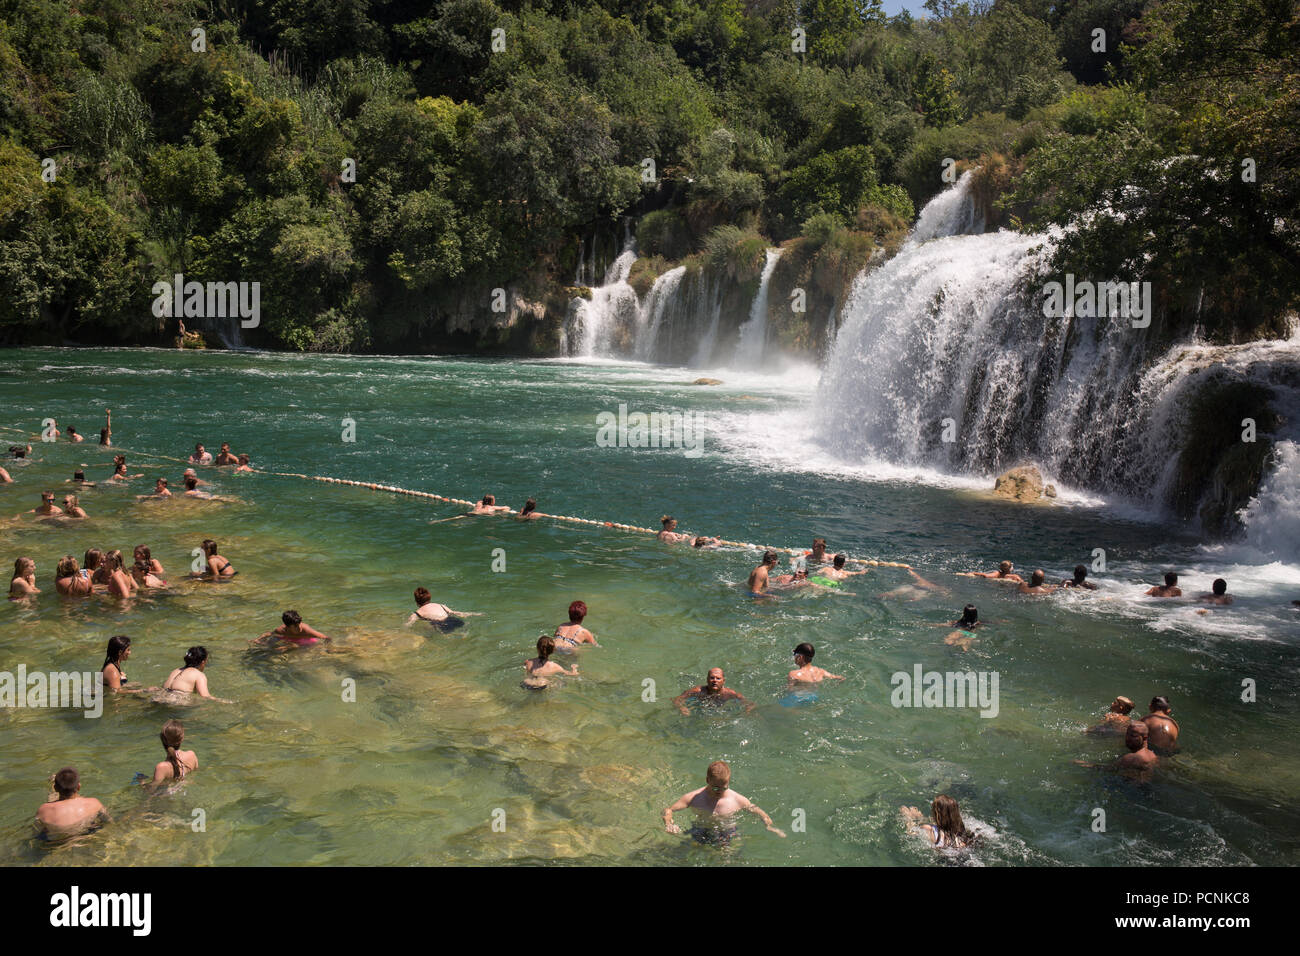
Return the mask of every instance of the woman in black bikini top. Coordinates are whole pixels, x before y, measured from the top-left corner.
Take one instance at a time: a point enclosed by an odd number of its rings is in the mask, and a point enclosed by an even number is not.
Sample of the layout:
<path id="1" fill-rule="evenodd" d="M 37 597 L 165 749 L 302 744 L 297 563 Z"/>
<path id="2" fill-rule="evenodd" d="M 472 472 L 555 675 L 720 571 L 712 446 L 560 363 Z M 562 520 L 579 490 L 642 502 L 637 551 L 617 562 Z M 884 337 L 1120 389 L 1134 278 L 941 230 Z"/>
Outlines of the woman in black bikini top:
<path id="1" fill-rule="evenodd" d="M 130 638 L 123 635 L 118 635 L 110 638 L 107 648 L 105 661 L 102 667 L 105 686 L 115 691 L 120 689 L 129 681 L 122 669 L 122 665 L 130 655 Z"/>

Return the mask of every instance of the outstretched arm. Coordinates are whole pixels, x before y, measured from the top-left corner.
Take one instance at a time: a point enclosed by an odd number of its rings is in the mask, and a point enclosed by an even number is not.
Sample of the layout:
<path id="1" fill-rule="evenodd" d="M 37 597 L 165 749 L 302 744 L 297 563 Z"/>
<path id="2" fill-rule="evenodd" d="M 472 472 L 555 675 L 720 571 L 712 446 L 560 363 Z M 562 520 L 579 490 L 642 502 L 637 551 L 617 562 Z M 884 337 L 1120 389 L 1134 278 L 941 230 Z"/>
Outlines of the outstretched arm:
<path id="1" fill-rule="evenodd" d="M 772 820 L 768 814 L 755 804 L 751 802 L 747 802 L 745 809 L 759 816 L 763 821 L 767 829 L 772 832 L 783 838 L 787 837 L 785 832 L 774 826 Z"/>

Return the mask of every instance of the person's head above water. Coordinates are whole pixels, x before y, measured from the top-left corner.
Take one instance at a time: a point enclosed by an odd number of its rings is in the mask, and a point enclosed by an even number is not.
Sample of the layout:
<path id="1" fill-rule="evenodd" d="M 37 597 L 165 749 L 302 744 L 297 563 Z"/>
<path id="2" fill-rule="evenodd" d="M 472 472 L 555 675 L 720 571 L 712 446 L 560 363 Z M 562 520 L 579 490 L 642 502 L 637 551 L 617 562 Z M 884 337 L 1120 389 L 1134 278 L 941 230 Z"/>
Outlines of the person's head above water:
<path id="1" fill-rule="evenodd" d="M 1126 715 L 1130 713 L 1135 706 L 1132 700 L 1124 696 L 1117 696 L 1111 705 L 1110 710 L 1115 713 Z"/>
<path id="2" fill-rule="evenodd" d="M 56 567 L 56 578 L 73 577 L 78 573 L 79 569 L 76 559 L 71 555 L 67 555 L 59 561 Z"/>
<path id="3" fill-rule="evenodd" d="M 535 511 L 537 506 L 536 498 L 528 498 L 520 512 L 520 516 L 525 516 Z"/>
<path id="4" fill-rule="evenodd" d="M 814 554 L 822 554 L 826 549 L 826 539 L 824 538 L 818 537 L 813 539 L 812 550 Z"/>
<path id="5" fill-rule="evenodd" d="M 587 605 L 582 600 L 575 600 L 569 605 L 568 614 L 570 623 L 579 624 L 584 620 L 587 615 L 588 611 Z"/>
<path id="6" fill-rule="evenodd" d="M 1227 590 L 1227 583 L 1225 579 L 1220 578 L 1215 580 L 1212 585 L 1212 593 L 1216 596 L 1223 596 Z"/>
<path id="7" fill-rule="evenodd" d="M 1129 750 L 1135 752 L 1144 748 L 1148 742 L 1149 728 L 1142 720 L 1133 720 L 1127 725 L 1125 736 L 1125 743 Z"/>
<path id="8" fill-rule="evenodd" d="M 1037 587 L 1042 586 L 1045 580 L 1045 572 L 1041 569 L 1035 570 L 1031 576 L 1030 587 Z"/>
<path id="9" fill-rule="evenodd" d="M 282 622 L 286 627 L 295 628 L 299 627 L 302 622 L 302 616 L 295 610 L 286 610 L 282 615 Z"/>
<path id="10" fill-rule="evenodd" d="M 728 788 L 730 779 L 730 767 L 725 761 L 715 761 L 708 766 L 706 773 L 706 781 L 709 790 L 715 794 L 720 794 Z"/>
<path id="11" fill-rule="evenodd" d="M 431 594 L 425 587 L 417 587 L 414 592 L 414 599 L 418 607 L 423 606 L 431 601 Z"/>
<path id="12" fill-rule="evenodd" d="M 201 547 L 205 555 L 209 557 L 217 555 L 218 551 L 217 543 L 212 539 L 205 539 L 202 543 Z"/>
<path id="13" fill-rule="evenodd" d="M 482 498 L 480 504 L 486 506 L 493 506 L 495 503 L 495 497 L 491 494 L 485 494 Z"/>
<path id="14" fill-rule="evenodd" d="M 556 643 L 555 638 L 551 635 L 543 635 L 539 637 L 536 645 L 539 657 L 542 661 L 546 661 L 555 651 Z"/>
<path id="15" fill-rule="evenodd" d="M 184 487 L 186 491 L 197 490 L 198 479 L 194 476 L 187 476 L 184 481 Z"/>
<path id="16" fill-rule="evenodd" d="M 973 625 L 978 623 L 978 611 L 976 606 L 972 604 L 968 604 L 964 608 L 958 624 L 965 625 Z"/>
<path id="17" fill-rule="evenodd" d="M 676 519 L 673 517 L 668 515 L 664 515 L 660 518 L 663 531 L 664 530 L 671 530 L 676 524 Z"/>
<path id="18" fill-rule="evenodd" d="M 833 562 L 834 568 L 841 570 L 844 568 L 847 559 L 843 552 L 835 555 Z"/>
<path id="19" fill-rule="evenodd" d="M 714 667 L 707 671 L 705 685 L 708 689 L 715 691 L 719 690 L 725 683 L 725 676 L 722 668 Z"/>
<path id="20" fill-rule="evenodd" d="M 110 638 L 107 646 L 105 662 L 103 666 L 110 664 L 118 664 L 129 649 L 131 644 L 130 638 L 124 635 L 117 635 Z"/>
<path id="21" fill-rule="evenodd" d="M 1176 586 L 1178 581 L 1178 575 L 1173 572 L 1168 572 L 1164 575 L 1165 587 L 1171 587 Z"/>
<path id="22" fill-rule="evenodd" d="M 202 668 L 205 664 L 209 654 L 204 646 L 193 646 L 187 650 L 184 659 L 184 666 L 190 668 Z"/>
<path id="23" fill-rule="evenodd" d="M 967 837 L 967 831 L 960 813 L 957 801 L 944 793 L 935 797 L 932 803 L 932 819 L 935 826 L 947 835 L 962 838 Z"/>
<path id="24" fill-rule="evenodd" d="M 1170 704 L 1167 698 L 1163 696 L 1154 696 L 1150 703 L 1150 710 L 1154 713 L 1162 713 L 1166 714 L 1170 712 L 1171 708 Z"/>
<path id="25" fill-rule="evenodd" d="M 775 567 L 779 560 L 776 552 L 772 550 L 768 550 L 763 554 L 762 563 L 771 567 Z"/>
<path id="26" fill-rule="evenodd" d="M 59 795 L 61 799 L 67 799 L 73 797 L 80 789 L 79 773 L 74 767 L 65 767 L 55 774 L 53 780 L 54 789 Z"/>
<path id="27" fill-rule="evenodd" d="M 1007 559 L 999 563 L 999 572 L 1003 574 L 1009 574 L 1013 571 L 1014 567 L 1013 563 Z"/>
<path id="28" fill-rule="evenodd" d="M 811 643 L 805 642 L 800 644 L 792 651 L 796 658 L 802 658 L 804 664 L 810 663 L 813 659 L 815 655 L 815 649 Z"/>
<path id="29" fill-rule="evenodd" d="M 1086 580 L 1088 568 L 1082 564 L 1075 566 L 1073 573 L 1073 583 L 1076 585 L 1082 584 Z"/>
<path id="30" fill-rule="evenodd" d="M 85 482 L 85 474 L 83 469 L 74 471 L 73 481 L 78 482 Z"/>

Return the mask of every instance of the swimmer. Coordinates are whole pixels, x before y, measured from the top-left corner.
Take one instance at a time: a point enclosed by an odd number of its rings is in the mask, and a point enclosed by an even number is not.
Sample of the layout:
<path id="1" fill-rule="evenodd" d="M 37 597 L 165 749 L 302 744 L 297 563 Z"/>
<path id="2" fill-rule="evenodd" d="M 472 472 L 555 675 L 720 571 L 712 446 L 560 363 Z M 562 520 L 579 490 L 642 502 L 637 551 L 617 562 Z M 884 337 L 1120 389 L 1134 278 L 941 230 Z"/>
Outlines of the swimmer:
<path id="1" fill-rule="evenodd" d="M 89 517 L 85 510 L 79 506 L 78 496 L 69 494 L 64 496 L 63 503 L 63 510 L 66 517 L 82 519 Z"/>
<path id="2" fill-rule="evenodd" d="M 961 849 L 970 847 L 977 836 L 965 827 L 956 801 L 949 796 L 940 794 L 932 801 L 932 823 L 925 823 L 923 813 L 916 807 L 901 807 L 900 811 L 908 831 L 924 836 L 933 849 Z"/>
<path id="3" fill-rule="evenodd" d="M 231 452 L 229 442 L 222 442 L 220 448 L 219 452 L 215 460 L 216 466 L 223 466 L 234 465 L 238 463 L 238 458 Z"/>
<path id="4" fill-rule="evenodd" d="M 1117 696 L 1112 703 L 1099 724 L 1089 728 L 1085 732 L 1091 734 L 1099 734 L 1122 733 L 1126 732 L 1127 725 L 1132 721 L 1129 715 L 1135 706 L 1132 700 L 1124 696 Z"/>
<path id="5" fill-rule="evenodd" d="M 133 552 L 133 559 L 139 562 L 143 562 L 151 573 L 160 576 L 166 572 L 160 562 L 152 557 L 150 548 L 145 545 L 137 545 Z"/>
<path id="6" fill-rule="evenodd" d="M 808 562 L 813 566 L 825 565 L 830 563 L 830 559 L 827 555 L 827 544 L 824 538 L 817 537 L 813 539 L 812 547 L 810 551 L 805 552 Z"/>
<path id="7" fill-rule="evenodd" d="M 706 786 L 685 794 L 661 813 L 666 832 L 680 835 L 681 829 L 673 820 L 673 813 L 691 808 L 696 814 L 696 822 L 689 833 L 696 842 L 715 845 L 728 845 L 738 831 L 731 818 L 741 811 L 748 811 L 760 817 L 768 830 L 783 838 L 787 835 L 775 826 L 767 813 L 738 792 L 729 789 L 731 773 L 728 764 L 723 761 L 714 761 L 706 770 Z"/>
<path id="8" fill-rule="evenodd" d="M 536 510 L 537 504 L 535 498 L 530 497 L 524 504 L 515 517 L 520 520 L 533 520 L 545 516 L 544 514 Z"/>
<path id="9" fill-rule="evenodd" d="M 131 579 L 138 589 L 143 590 L 163 589 L 167 587 L 167 582 L 151 572 L 147 564 L 141 561 L 135 561 L 129 570 Z"/>
<path id="10" fill-rule="evenodd" d="M 917 601 L 924 597 L 926 591 L 934 591 L 942 593 L 950 593 L 949 589 L 935 584 L 923 578 L 912 569 L 906 569 L 916 583 L 906 584 L 881 594 L 881 598 L 903 597 L 911 601 Z"/>
<path id="11" fill-rule="evenodd" d="M 944 644 L 951 646 L 958 646 L 962 650 L 969 650 L 974 641 L 973 631 L 982 625 L 978 618 L 978 609 L 974 604 L 969 604 L 964 607 L 962 615 L 958 620 L 952 622 L 951 626 L 958 629 L 949 633 L 945 638 Z"/>
<path id="12" fill-rule="evenodd" d="M 750 573 L 747 583 L 751 596 L 762 596 L 769 586 L 769 571 L 777 565 L 778 557 L 775 551 L 769 550 L 763 554 L 762 563 Z"/>
<path id="13" fill-rule="evenodd" d="M 51 795 L 36 811 L 35 820 L 38 831 L 48 837 L 63 838 L 84 832 L 100 823 L 111 822 L 111 818 L 101 802 L 94 798 L 80 796 L 81 785 L 78 770 L 66 766 L 51 778 Z"/>
<path id="14" fill-rule="evenodd" d="M 979 577 L 1011 583 L 1024 584 L 1024 579 L 1014 573 L 1014 566 L 1012 562 L 1005 560 L 1000 563 L 997 571 L 987 572 L 961 572 L 956 576 L 964 576 Z"/>
<path id="15" fill-rule="evenodd" d="M 287 610 L 282 615 L 282 625 L 262 635 L 256 640 L 263 641 L 270 639 L 284 640 L 301 646 L 305 646 L 332 639 L 303 622 L 300 614 L 295 610 Z"/>
<path id="16" fill-rule="evenodd" d="M 209 652 L 202 646 L 193 646 L 186 651 L 183 667 L 173 670 L 163 685 L 163 691 L 182 693 L 196 693 L 203 698 L 213 699 L 209 691 L 205 670 Z"/>
<path id="17" fill-rule="evenodd" d="M 1171 709 L 1168 699 L 1162 696 L 1155 696 L 1150 703 L 1150 713 L 1142 719 L 1149 731 L 1150 745 L 1157 753 L 1171 753 L 1176 750 L 1180 729 L 1178 723 L 1171 715 Z"/>
<path id="18" fill-rule="evenodd" d="M 1125 731 L 1125 743 L 1130 752 L 1120 757 L 1116 765 L 1121 769 L 1147 773 L 1158 764 L 1158 755 L 1149 748 L 1150 728 L 1143 720 L 1131 720 Z"/>
<path id="19" fill-rule="evenodd" d="M 1074 568 L 1072 579 L 1063 579 L 1060 583 L 1060 587 L 1091 590 L 1097 590 L 1099 586 L 1086 580 L 1088 571 L 1086 565 L 1080 564 Z"/>
<path id="20" fill-rule="evenodd" d="M 108 577 L 108 593 L 115 597 L 128 597 L 138 590 L 138 584 L 125 572 L 123 557 L 121 551 L 115 549 L 104 554 L 101 563 L 106 569 Z"/>
<path id="21" fill-rule="evenodd" d="M 53 491 L 44 491 L 42 494 L 42 504 L 38 507 L 26 513 L 35 514 L 42 516 L 59 516 L 64 514 L 63 510 L 54 504 L 55 497 Z"/>
<path id="22" fill-rule="evenodd" d="M 665 514 L 661 519 L 661 530 L 655 535 L 660 542 L 672 544 L 690 542 L 694 540 L 694 536 L 686 533 L 678 533 L 674 531 L 677 526 L 676 519 Z"/>
<path id="23" fill-rule="evenodd" d="M 213 496 L 209 493 L 198 489 L 198 478 L 191 476 L 184 479 L 184 489 L 183 496 L 190 498 L 207 499 L 213 499 Z"/>
<path id="24" fill-rule="evenodd" d="M 79 443 L 84 441 L 84 437 L 76 431 L 75 427 L 69 425 L 67 432 L 68 440 L 73 443 Z"/>
<path id="25" fill-rule="evenodd" d="M 65 480 L 65 483 L 72 483 L 87 487 L 96 487 L 96 483 L 86 480 L 83 464 L 80 469 L 75 470 L 72 479 Z"/>
<path id="26" fill-rule="evenodd" d="M 106 409 L 106 424 L 105 428 L 101 429 L 99 445 L 103 446 L 111 446 L 111 409 Z"/>
<path id="27" fill-rule="evenodd" d="M 188 459 L 191 464 L 196 465 L 211 465 L 213 460 L 212 455 L 205 450 L 201 443 L 195 445 L 195 451 Z"/>
<path id="28" fill-rule="evenodd" d="M 751 712 L 757 705 L 736 691 L 725 686 L 725 676 L 722 668 L 714 667 L 707 672 L 705 683 L 685 691 L 673 699 L 673 703 L 683 715 L 691 714 L 685 703 L 688 699 L 697 701 L 702 704 L 707 704 L 717 706 L 729 700 L 736 700 L 744 705 L 746 713 Z"/>
<path id="29" fill-rule="evenodd" d="M 566 650 L 570 651 L 582 644 L 588 644 L 592 646 L 599 646 L 593 634 L 584 627 L 582 623 L 588 613 L 588 606 L 582 600 L 575 600 L 570 605 L 568 609 L 569 622 L 556 627 L 553 635 L 556 639 L 557 645 Z"/>
<path id="30" fill-rule="evenodd" d="M 721 539 L 714 537 L 696 536 L 692 543 L 694 548 L 701 549 L 713 549 L 721 545 Z"/>
<path id="31" fill-rule="evenodd" d="M 845 570 L 847 556 L 841 553 L 835 555 L 831 564 L 818 570 L 817 575 L 809 579 L 814 583 L 824 583 L 819 578 L 826 579 L 827 582 L 835 582 L 845 580 L 854 576 L 866 575 L 869 570 L 849 571 Z"/>
<path id="32" fill-rule="evenodd" d="M 93 584 L 102 588 L 106 588 L 111 578 L 110 570 L 104 565 L 102 550 L 95 548 L 90 548 L 84 553 L 83 566 L 79 573 L 83 576 L 89 578 Z"/>
<path id="33" fill-rule="evenodd" d="M 107 647 L 105 660 L 101 669 L 104 687 L 115 692 L 139 692 L 144 688 L 127 688 L 128 679 L 121 665 L 129 658 L 131 651 L 131 639 L 124 635 L 117 635 L 110 638 Z"/>
<path id="34" fill-rule="evenodd" d="M 210 483 L 199 478 L 194 468 L 191 467 L 184 470 L 182 477 L 182 484 L 184 484 L 186 478 L 194 478 L 197 487 L 201 487 L 208 486 Z"/>
<path id="35" fill-rule="evenodd" d="M 1045 585 L 1045 573 L 1041 568 L 1034 571 L 1029 582 L 1022 582 L 1017 589 L 1018 593 L 1039 595 L 1048 594 L 1057 589 L 1057 586 Z"/>
<path id="36" fill-rule="evenodd" d="M 174 719 L 166 721 L 159 736 L 167 757 L 156 765 L 151 784 L 159 784 L 170 779 L 183 780 L 188 773 L 198 769 L 198 759 L 194 751 L 183 751 L 179 749 L 184 741 L 184 729 L 181 721 Z"/>
<path id="37" fill-rule="evenodd" d="M 26 599 L 40 593 L 40 589 L 36 586 L 35 575 L 36 566 L 34 560 L 29 557 L 19 557 L 15 562 L 9 593 L 9 600 L 14 601 Z"/>
<path id="38" fill-rule="evenodd" d="M 161 477 L 156 480 L 155 489 L 153 493 L 149 495 L 143 495 L 137 496 L 137 500 L 143 501 L 147 500 L 164 499 L 173 497 L 172 493 L 169 489 L 167 479 Z"/>
<path id="39" fill-rule="evenodd" d="M 495 515 L 503 513 L 507 513 L 511 510 L 508 506 L 495 504 L 495 497 L 491 494 L 485 494 L 479 502 L 475 505 L 471 511 L 466 513 L 464 516 Z"/>
<path id="40" fill-rule="evenodd" d="M 525 659 L 524 666 L 527 676 L 523 685 L 531 689 L 540 689 L 548 685 L 546 678 L 553 676 L 578 676 L 578 668 L 575 663 L 568 671 L 561 665 L 549 659 L 556 649 L 556 639 L 549 635 L 543 635 L 538 638 L 536 646 L 538 654 L 537 658 Z"/>
<path id="41" fill-rule="evenodd" d="M 771 587 L 784 589 L 798 587 L 809 586 L 806 558 L 800 555 L 791 557 L 792 573 L 778 575 L 768 581 Z"/>
<path id="42" fill-rule="evenodd" d="M 228 580 L 238 573 L 227 558 L 218 554 L 218 545 L 213 539 L 206 539 L 202 542 L 201 549 L 206 558 L 206 571 L 190 575 L 194 577 L 210 578 L 214 580 Z"/>
<path id="43" fill-rule="evenodd" d="M 1178 597 L 1182 597 L 1182 590 L 1177 586 L 1178 576 L 1175 572 L 1167 572 L 1164 576 L 1165 585 L 1161 586 L 1153 586 L 1146 591 L 1144 595 L 1165 598 Z"/>
<path id="44" fill-rule="evenodd" d="M 411 614 L 406 623 L 408 626 L 422 620 L 444 629 L 449 630 L 463 623 L 458 619 L 467 616 L 479 616 L 477 612 L 467 612 L 455 611 L 447 606 L 432 601 L 430 592 L 425 587 L 417 587 L 414 592 L 414 599 L 418 609 Z"/>
<path id="45" fill-rule="evenodd" d="M 8 447 L 8 451 L 11 457 L 17 461 L 21 461 L 24 465 L 28 463 L 27 459 L 31 456 L 33 447 L 29 442 L 26 446 L 18 445 L 12 445 Z"/>
<path id="46" fill-rule="evenodd" d="M 237 466 L 235 469 L 236 472 L 251 472 L 252 470 L 250 463 L 249 454 L 242 453 L 237 456 Z"/>
<path id="47" fill-rule="evenodd" d="M 1215 605 L 1227 605 L 1232 604 L 1234 599 L 1232 595 L 1227 593 L 1227 583 L 1225 579 L 1220 578 L 1215 580 L 1212 585 L 1212 591 L 1208 593 L 1203 593 L 1198 596 L 1197 600 L 1206 602 Z"/>
<path id="48" fill-rule="evenodd" d="M 75 557 L 68 555 L 59 561 L 56 570 L 56 590 L 58 594 L 65 596 L 86 596 L 91 594 L 93 589 L 91 579 L 81 575 Z"/>
<path id="49" fill-rule="evenodd" d="M 48 434 L 54 439 L 61 437 L 62 433 L 57 427 L 57 422 L 51 418 Z"/>
<path id="50" fill-rule="evenodd" d="M 811 643 L 804 642 L 798 645 L 793 652 L 796 668 L 788 673 L 788 689 L 793 690 L 798 684 L 819 683 L 826 679 L 834 680 L 845 680 L 843 676 L 833 674 L 811 664 L 815 654 L 815 649 Z"/>

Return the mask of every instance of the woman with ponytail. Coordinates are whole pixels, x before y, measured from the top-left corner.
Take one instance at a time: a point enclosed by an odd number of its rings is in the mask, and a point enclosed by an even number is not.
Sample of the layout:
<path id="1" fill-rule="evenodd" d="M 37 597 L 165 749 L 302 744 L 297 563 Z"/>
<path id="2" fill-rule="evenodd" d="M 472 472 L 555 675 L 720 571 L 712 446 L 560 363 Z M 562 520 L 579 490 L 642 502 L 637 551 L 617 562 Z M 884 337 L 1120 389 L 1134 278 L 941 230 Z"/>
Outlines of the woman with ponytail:
<path id="1" fill-rule="evenodd" d="M 164 723 L 160 736 L 166 755 L 165 759 L 156 765 L 152 782 L 157 785 L 170 779 L 183 780 L 187 773 L 198 769 L 198 760 L 194 751 L 185 751 L 180 749 L 184 739 L 184 728 L 180 721 L 172 719 Z"/>
<path id="2" fill-rule="evenodd" d="M 172 692 L 195 693 L 204 698 L 212 699 L 208 686 L 205 671 L 208 653 L 203 646 L 194 646 L 186 652 L 183 666 L 173 671 L 164 683 L 163 690 Z"/>

